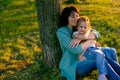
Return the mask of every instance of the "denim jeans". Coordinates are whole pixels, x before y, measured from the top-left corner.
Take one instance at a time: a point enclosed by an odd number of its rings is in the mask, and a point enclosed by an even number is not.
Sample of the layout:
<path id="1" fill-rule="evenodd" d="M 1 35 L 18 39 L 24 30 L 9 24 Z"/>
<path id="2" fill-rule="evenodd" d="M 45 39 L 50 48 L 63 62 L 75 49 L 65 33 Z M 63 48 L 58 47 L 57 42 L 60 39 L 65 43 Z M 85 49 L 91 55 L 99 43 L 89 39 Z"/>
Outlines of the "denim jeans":
<path id="1" fill-rule="evenodd" d="M 101 48 L 101 52 L 102 50 L 101 54 L 103 51 L 105 55 L 105 59 L 104 60 L 107 71 L 107 74 L 108 80 L 120 80 L 120 66 L 117 61 L 118 61 L 116 52 L 114 48 Z M 78 62 L 76 70 L 77 74 L 78 75 L 82 76 L 87 74 L 93 70 L 96 69 L 98 64 L 96 64 L 96 60 L 94 58 L 96 57 L 93 56 L 91 57 L 88 56 L 87 58 L 89 59 L 81 61 Z M 98 51 L 94 52 L 94 54 L 98 53 L 96 52 Z M 93 59 L 91 58 L 93 57 Z"/>
<path id="2" fill-rule="evenodd" d="M 105 55 L 106 58 L 110 58 L 116 61 L 117 63 L 118 61 L 117 53 L 115 49 L 110 47 L 102 47 L 101 49 Z"/>
<path id="3" fill-rule="evenodd" d="M 107 58 L 105 62 L 106 62 L 106 66 L 108 73 L 107 71 L 107 76 L 108 80 L 120 80 L 120 66 L 117 62 L 112 60 L 111 58 Z"/>
<path id="4" fill-rule="evenodd" d="M 107 74 L 107 69 L 106 68 L 104 58 L 105 60 L 105 55 L 99 48 L 95 47 L 90 47 L 85 51 L 84 56 L 85 56 L 87 60 L 95 60 L 95 62 L 98 72 L 99 76 L 101 74 Z"/>
<path id="5" fill-rule="evenodd" d="M 83 61 L 79 61 L 76 68 L 76 74 L 79 76 L 85 76 L 86 75 L 95 69 L 96 69 L 96 67 L 95 60 L 81 60 Z"/>

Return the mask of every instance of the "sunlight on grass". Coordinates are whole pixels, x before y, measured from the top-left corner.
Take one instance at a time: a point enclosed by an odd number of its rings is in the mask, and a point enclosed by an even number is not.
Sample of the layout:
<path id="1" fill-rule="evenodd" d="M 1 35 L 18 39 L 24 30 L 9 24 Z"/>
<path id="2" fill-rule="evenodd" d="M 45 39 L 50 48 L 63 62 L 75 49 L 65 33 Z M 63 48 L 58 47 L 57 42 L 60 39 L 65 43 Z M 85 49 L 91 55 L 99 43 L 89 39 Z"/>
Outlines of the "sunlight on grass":
<path id="1" fill-rule="evenodd" d="M 10 61 L 11 53 L 10 55 L 11 51 L 11 50 L 12 49 L 8 48 L 4 51 L 4 53 L 1 58 L 3 60 L 9 62 Z"/>
<path id="2" fill-rule="evenodd" d="M 43 57 L 41 53 L 42 52 L 41 47 L 40 36 L 38 26 L 37 16 L 35 4 L 35 0 L 5 0 L 0 3 L 2 5 L 0 9 L 1 10 L 0 17 L 1 21 L 0 22 L 0 68 L 0 80 L 42 80 L 40 79 L 47 80 L 65 80 L 60 78 L 60 72 L 57 67 L 57 69 L 49 69 L 45 66 L 43 65 L 42 61 Z M 99 40 L 100 43 L 104 46 L 111 46 L 116 48 L 118 53 L 118 58 L 120 61 L 120 49 L 119 51 L 120 43 L 120 34 L 119 36 L 120 28 L 120 24 L 119 20 L 120 14 L 120 0 L 104 0 L 106 1 L 100 0 L 86 0 L 86 2 L 80 2 L 80 4 L 76 4 L 74 5 L 80 9 L 80 15 L 86 15 L 90 18 L 92 26 L 99 31 L 102 36 Z M 96 70 L 89 75 L 84 77 L 80 77 L 80 79 L 78 80 L 96 80 L 98 75 Z M 63 8 L 68 5 L 70 4 L 63 4 Z"/>
<path id="3" fill-rule="evenodd" d="M 0 70 L 6 70 L 6 65 L 4 63 L 0 63 Z"/>
<path id="4" fill-rule="evenodd" d="M 42 52 L 42 51 L 37 44 L 34 44 L 32 45 L 34 52 L 38 53 Z"/>
<path id="5" fill-rule="evenodd" d="M 24 45 L 25 43 L 25 41 L 23 39 L 19 38 L 17 38 L 17 43 L 21 45 Z"/>
<path id="6" fill-rule="evenodd" d="M 2 44 L 5 46 L 1 46 L 1 49 L 4 49 L 2 50 L 0 50 L 0 57 L 1 55 L 0 59 L 1 63 L 0 64 L 0 71 L 2 71 L 6 70 L 0 77 L 3 78 L 4 78 L 10 75 L 15 73 L 14 70 L 20 70 L 26 68 L 27 64 L 28 65 L 34 64 L 34 55 L 36 54 L 40 54 L 41 52 L 40 45 L 33 42 L 37 42 L 40 43 L 39 40 L 39 36 L 36 36 L 40 34 L 37 32 L 30 32 L 30 34 L 26 34 L 26 36 L 22 37 L 20 36 L 16 38 L 12 39 L 14 40 L 9 40 L 9 42 L 5 44 Z M 27 41 L 31 42 L 31 44 L 28 48 Z"/>
<path id="7" fill-rule="evenodd" d="M 15 5 L 20 6 L 21 5 L 25 5 L 26 1 L 24 0 L 14 0 L 11 5 Z"/>

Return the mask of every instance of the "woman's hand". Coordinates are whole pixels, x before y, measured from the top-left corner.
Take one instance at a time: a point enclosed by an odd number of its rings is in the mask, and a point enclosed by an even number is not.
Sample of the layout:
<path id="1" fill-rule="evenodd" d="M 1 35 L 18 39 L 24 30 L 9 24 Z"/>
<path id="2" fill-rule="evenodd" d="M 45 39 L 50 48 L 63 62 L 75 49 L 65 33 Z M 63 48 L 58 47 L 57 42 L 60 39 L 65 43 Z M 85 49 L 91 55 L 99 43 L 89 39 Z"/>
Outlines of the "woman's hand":
<path id="1" fill-rule="evenodd" d="M 72 49 L 75 45 L 77 47 L 81 40 L 82 39 L 72 39 L 69 45 Z"/>

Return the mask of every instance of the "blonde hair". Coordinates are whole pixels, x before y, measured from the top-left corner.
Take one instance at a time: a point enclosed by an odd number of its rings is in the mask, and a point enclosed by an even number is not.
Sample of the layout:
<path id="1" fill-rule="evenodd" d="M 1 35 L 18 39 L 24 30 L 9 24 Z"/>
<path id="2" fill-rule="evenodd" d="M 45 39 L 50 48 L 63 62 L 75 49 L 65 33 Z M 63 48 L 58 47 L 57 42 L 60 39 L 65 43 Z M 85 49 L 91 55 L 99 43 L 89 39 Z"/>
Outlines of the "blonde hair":
<path id="1" fill-rule="evenodd" d="M 81 16 L 77 21 L 77 27 L 80 23 L 81 25 L 82 20 L 83 21 L 87 22 L 88 26 L 87 26 L 89 30 L 91 28 L 90 21 L 88 17 L 86 16 Z"/>

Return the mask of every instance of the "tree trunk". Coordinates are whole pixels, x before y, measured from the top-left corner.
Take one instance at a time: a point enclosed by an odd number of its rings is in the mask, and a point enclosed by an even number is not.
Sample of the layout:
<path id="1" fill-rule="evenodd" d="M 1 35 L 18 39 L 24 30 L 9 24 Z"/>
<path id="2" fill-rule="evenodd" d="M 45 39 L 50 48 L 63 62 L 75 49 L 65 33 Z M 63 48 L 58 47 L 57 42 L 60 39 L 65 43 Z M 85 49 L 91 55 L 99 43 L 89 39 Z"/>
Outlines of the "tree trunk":
<path id="1" fill-rule="evenodd" d="M 37 15 L 38 17 L 39 30 L 41 42 L 42 48 L 42 52 L 43 58 L 45 65 L 51 67 L 49 68 L 54 67 L 56 67 L 60 58 L 60 47 L 56 37 L 56 30 L 59 25 L 59 21 L 61 20 L 59 20 L 61 8 L 62 2 L 62 0 L 36 0 Z"/>
<path id="2" fill-rule="evenodd" d="M 67 3 L 79 3 L 80 0 L 68 0 Z"/>

